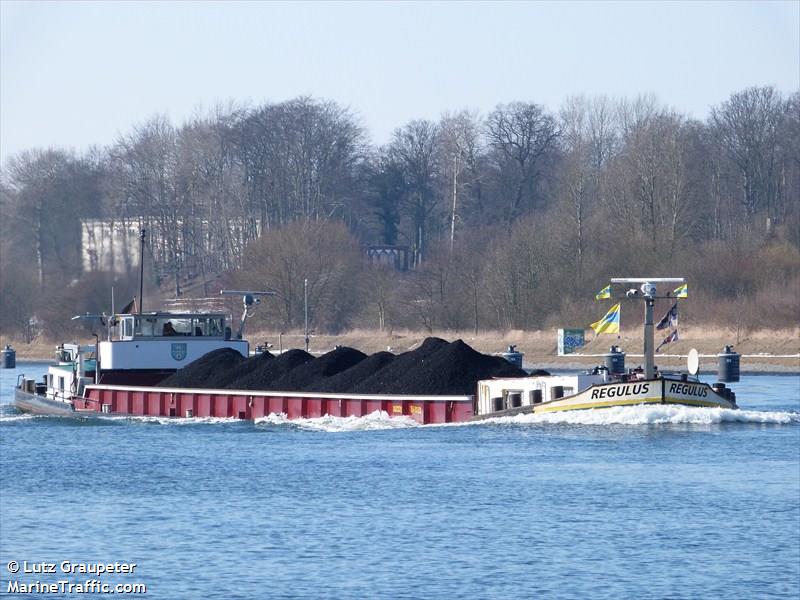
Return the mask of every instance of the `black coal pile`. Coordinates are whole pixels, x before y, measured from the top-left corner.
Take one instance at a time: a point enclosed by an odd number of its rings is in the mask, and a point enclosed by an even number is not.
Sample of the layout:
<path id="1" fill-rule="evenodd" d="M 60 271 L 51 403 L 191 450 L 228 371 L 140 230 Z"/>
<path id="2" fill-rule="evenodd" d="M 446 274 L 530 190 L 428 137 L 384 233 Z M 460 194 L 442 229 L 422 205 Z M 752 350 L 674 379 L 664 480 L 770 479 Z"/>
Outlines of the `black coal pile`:
<path id="1" fill-rule="evenodd" d="M 224 388 L 228 389 L 261 390 L 272 390 L 276 389 L 272 384 L 294 369 L 312 360 L 312 356 L 303 350 L 293 349 L 279 355 L 272 360 L 264 361 L 261 367 L 247 374 L 228 383 Z"/>
<path id="2" fill-rule="evenodd" d="M 387 366 L 361 382 L 356 384 L 352 388 L 342 391 L 360 394 L 371 394 L 398 393 L 385 391 L 392 387 L 397 380 L 405 376 L 408 371 L 417 371 L 435 353 L 448 345 L 447 341 L 434 337 L 428 337 L 417 349 L 400 354 Z"/>
<path id="3" fill-rule="evenodd" d="M 369 393 L 388 394 L 453 395 L 475 395 L 478 380 L 496 377 L 526 377 L 527 373 L 500 357 L 485 355 L 476 351 L 461 340 L 457 340 L 437 350 L 415 365 L 400 372 L 394 370 L 397 361 L 378 373 L 383 377 L 381 386 Z M 393 375 L 392 379 L 385 375 Z"/>
<path id="4" fill-rule="evenodd" d="M 158 387 L 199 388 L 210 388 L 209 382 L 215 375 L 230 371 L 247 360 L 236 350 L 229 348 L 222 348 L 208 353 L 184 367 L 160 382 Z"/>
<path id="5" fill-rule="evenodd" d="M 230 368 L 224 369 L 216 368 L 209 376 L 207 380 L 207 387 L 213 389 L 223 389 L 229 387 L 229 384 L 238 379 L 240 379 L 262 368 L 271 361 L 276 359 L 273 355 L 268 352 L 264 352 L 251 357 Z"/>
<path id="6" fill-rule="evenodd" d="M 481 354 L 460 340 L 450 343 L 438 338 L 427 338 L 419 348 L 396 356 L 388 352 L 379 352 L 369 357 L 354 348 L 340 347 L 316 359 L 303 350 L 293 349 L 275 357 L 268 352 L 245 360 L 236 350 L 224 349 L 212 351 L 164 380 L 160 385 L 167 387 L 317 392 L 361 394 L 442 395 L 472 395 L 476 393 L 477 381 L 494 377 L 525 377 L 526 373 L 500 357 Z"/>
<path id="7" fill-rule="evenodd" d="M 330 393 L 346 393 L 394 361 L 396 357 L 393 353 L 382 351 L 369 356 L 355 365 L 337 374 L 306 386 L 303 390 Z"/>
<path id="8" fill-rule="evenodd" d="M 299 391 L 305 389 L 310 389 L 324 385 L 324 381 L 328 378 L 351 368 L 366 359 L 366 355 L 360 351 L 347 347 L 339 347 L 290 371 L 285 375 L 271 384 L 271 389 L 287 391 Z"/>

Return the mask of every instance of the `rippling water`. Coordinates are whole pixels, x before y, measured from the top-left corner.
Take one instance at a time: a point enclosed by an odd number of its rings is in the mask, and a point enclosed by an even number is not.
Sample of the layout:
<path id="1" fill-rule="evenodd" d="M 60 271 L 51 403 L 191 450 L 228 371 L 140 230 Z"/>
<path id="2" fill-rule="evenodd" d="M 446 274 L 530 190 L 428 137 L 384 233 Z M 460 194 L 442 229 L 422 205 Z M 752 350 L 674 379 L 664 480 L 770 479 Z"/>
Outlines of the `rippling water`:
<path id="1" fill-rule="evenodd" d="M 653 406 L 505 418 L 478 424 L 419 427 L 412 421 L 377 414 L 357 419 L 327 418 L 290 422 L 276 415 L 252 423 L 221 419 L 186 420 L 114 418 L 87 421 L 18 415 L 9 405 L 16 372 L 38 376 L 46 367 L 28 364 L 0 374 L 0 594 L 5 594 L 10 578 L 26 583 L 88 577 L 41 574 L 10 576 L 7 561 L 136 562 L 135 574 L 98 577 L 104 582 L 145 583 L 148 598 L 662 598 L 797 598 L 800 593 L 800 378 L 796 376 L 749 376 L 734 387 L 743 411 Z"/>

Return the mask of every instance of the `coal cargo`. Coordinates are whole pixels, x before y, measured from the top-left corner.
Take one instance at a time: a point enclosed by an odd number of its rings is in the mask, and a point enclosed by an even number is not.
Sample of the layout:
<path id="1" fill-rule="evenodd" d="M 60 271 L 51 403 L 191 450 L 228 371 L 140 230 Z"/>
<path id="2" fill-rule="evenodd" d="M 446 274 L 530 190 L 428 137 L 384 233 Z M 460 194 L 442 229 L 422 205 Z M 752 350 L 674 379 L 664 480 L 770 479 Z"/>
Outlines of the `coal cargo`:
<path id="1" fill-rule="evenodd" d="M 433 353 L 414 367 L 409 369 L 404 373 L 397 373 L 398 377 L 393 381 L 387 381 L 379 393 L 392 394 L 444 395 L 475 395 L 478 380 L 496 377 L 527 377 L 526 372 L 500 357 L 481 354 L 459 339 Z"/>
<path id="2" fill-rule="evenodd" d="M 268 352 L 264 352 L 259 354 L 252 356 L 232 368 L 226 369 L 217 369 L 207 378 L 207 387 L 211 389 L 225 389 L 231 382 L 242 378 L 257 370 L 261 369 L 270 361 L 276 358 Z"/>
<path id="3" fill-rule="evenodd" d="M 257 390 L 263 391 L 274 390 L 273 383 L 294 369 L 314 359 L 311 355 L 301 349 L 293 349 L 279 355 L 275 359 L 266 361 L 261 367 L 244 376 L 232 381 L 225 386 L 226 389 Z"/>
<path id="4" fill-rule="evenodd" d="M 368 357 L 350 368 L 330 377 L 306 386 L 303 390 L 328 393 L 345 393 L 350 391 L 356 386 L 375 374 L 395 360 L 396 356 L 392 353 L 383 350 Z"/>
<path id="5" fill-rule="evenodd" d="M 339 347 L 315 359 L 309 361 L 293 369 L 271 384 L 271 389 L 286 391 L 300 391 L 309 386 L 317 386 L 324 385 L 325 379 L 349 369 L 366 359 L 366 355 L 360 351 L 347 347 Z"/>
<path id="6" fill-rule="evenodd" d="M 316 359 L 301 349 L 292 349 L 276 357 L 266 352 L 245 360 L 236 350 L 222 349 L 211 352 L 164 380 L 161 386 L 170 387 L 298 392 L 303 391 L 330 393 L 375 395 L 380 394 L 413 395 L 474 395 L 478 380 L 496 377 L 525 377 L 526 373 L 500 357 L 481 354 L 460 340 L 450 343 L 438 338 L 426 338 L 417 349 L 396 356 L 388 352 L 380 352 L 368 357 L 360 351 L 346 347 L 338 348 Z"/>
<path id="7" fill-rule="evenodd" d="M 447 346 L 449 342 L 435 337 L 428 337 L 417 349 L 400 354 L 388 365 L 352 388 L 344 391 L 351 393 L 360 394 L 377 394 L 398 393 L 385 391 L 391 388 L 395 382 L 409 371 L 417 369 L 431 356 L 439 350 Z"/>
<path id="8" fill-rule="evenodd" d="M 247 360 L 236 350 L 229 348 L 222 348 L 208 353 L 184 367 L 160 382 L 158 387 L 187 388 L 209 388 L 208 381 L 220 374 L 231 370 Z"/>

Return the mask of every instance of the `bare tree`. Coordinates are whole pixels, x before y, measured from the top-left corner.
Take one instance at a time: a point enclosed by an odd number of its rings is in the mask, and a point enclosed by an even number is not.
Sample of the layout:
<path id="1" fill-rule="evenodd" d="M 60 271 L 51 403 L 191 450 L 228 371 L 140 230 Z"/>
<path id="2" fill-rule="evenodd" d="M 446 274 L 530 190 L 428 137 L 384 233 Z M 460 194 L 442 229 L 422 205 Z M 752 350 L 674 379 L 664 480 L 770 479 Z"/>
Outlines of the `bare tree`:
<path id="1" fill-rule="evenodd" d="M 720 143 L 738 169 L 741 177 L 741 190 L 740 201 L 748 218 L 764 209 L 770 217 L 775 215 L 778 190 L 778 158 L 780 129 L 783 119 L 785 104 L 781 95 L 773 86 L 749 88 L 733 95 L 719 106 L 712 110 L 711 120 Z"/>
<path id="2" fill-rule="evenodd" d="M 439 166 L 437 162 L 438 127 L 430 121 L 416 120 L 395 131 L 388 152 L 392 159 L 402 167 L 406 183 L 406 199 L 412 232 L 410 237 L 414 240 L 414 263 L 417 267 L 422 263 L 426 254 L 431 217 L 437 207 L 438 198 L 435 192 L 435 180 Z"/>
<path id="3" fill-rule="evenodd" d="M 450 251 L 452 252 L 456 236 L 456 224 L 464 222 L 460 214 L 481 210 L 481 173 L 479 169 L 479 161 L 482 153 L 481 126 L 477 113 L 465 110 L 455 113 L 445 113 L 439 122 L 440 142 L 438 146 L 440 170 L 440 197 L 450 199 L 449 229 Z"/>
<path id="4" fill-rule="evenodd" d="M 507 223 L 511 223 L 527 209 L 535 208 L 537 169 L 544 154 L 553 147 L 560 133 L 557 123 L 541 106 L 533 103 L 514 102 L 506 105 L 500 105 L 487 117 L 486 126 L 487 141 L 494 154 L 493 161 L 503 180 L 509 189 L 509 197 L 504 216 Z"/>
<path id="5" fill-rule="evenodd" d="M 308 279 L 309 315 L 311 324 L 316 328 L 324 326 L 333 330 L 346 326 L 358 311 L 358 300 L 361 295 L 357 274 L 361 265 L 360 252 L 356 241 L 341 222 L 326 222 L 303 218 L 282 228 L 270 230 L 248 247 L 248 267 L 231 275 L 233 284 L 261 288 L 266 287 L 277 292 L 276 310 L 267 316 L 274 325 L 276 321 L 282 326 L 295 327 L 303 322 L 304 279 Z M 262 319 L 270 311 L 264 310 L 258 318 Z"/>

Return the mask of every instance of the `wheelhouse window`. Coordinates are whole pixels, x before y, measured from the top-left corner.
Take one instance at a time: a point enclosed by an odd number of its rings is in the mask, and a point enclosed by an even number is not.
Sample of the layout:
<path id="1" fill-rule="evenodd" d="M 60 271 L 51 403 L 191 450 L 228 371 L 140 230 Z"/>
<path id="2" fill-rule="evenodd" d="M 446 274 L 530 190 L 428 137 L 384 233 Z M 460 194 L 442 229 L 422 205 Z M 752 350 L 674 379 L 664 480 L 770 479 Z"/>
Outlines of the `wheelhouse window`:
<path id="1" fill-rule="evenodd" d="M 161 332 L 156 335 L 169 336 L 193 336 L 192 319 L 188 318 L 166 318 L 160 317 L 157 322 L 156 330 Z"/>
<path id="2" fill-rule="evenodd" d="M 193 319 L 193 327 L 194 335 L 206 337 L 222 337 L 224 333 L 224 318 L 215 316 L 208 317 L 198 317 Z"/>
<path id="3" fill-rule="evenodd" d="M 223 316 L 216 315 L 204 316 L 141 315 L 122 318 L 122 339 L 156 337 L 207 337 L 222 338 L 225 333 L 225 320 Z"/>
<path id="4" fill-rule="evenodd" d="M 131 316 L 130 318 L 124 318 L 122 321 L 122 338 L 133 338 L 133 324 L 134 320 Z"/>
<path id="5" fill-rule="evenodd" d="M 153 317 L 140 316 L 135 318 L 136 326 L 136 337 L 151 337 L 161 335 L 160 330 L 158 327 L 157 319 Z"/>

